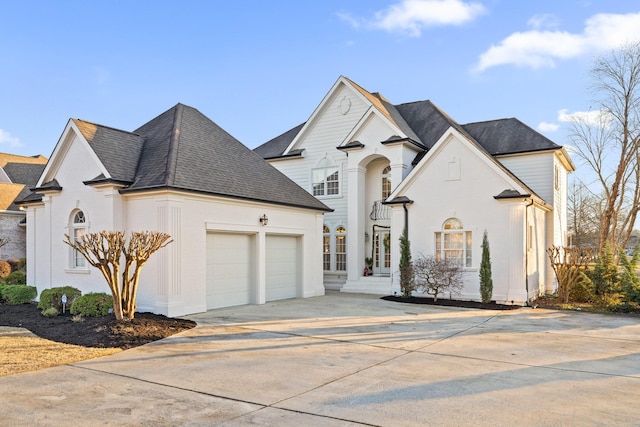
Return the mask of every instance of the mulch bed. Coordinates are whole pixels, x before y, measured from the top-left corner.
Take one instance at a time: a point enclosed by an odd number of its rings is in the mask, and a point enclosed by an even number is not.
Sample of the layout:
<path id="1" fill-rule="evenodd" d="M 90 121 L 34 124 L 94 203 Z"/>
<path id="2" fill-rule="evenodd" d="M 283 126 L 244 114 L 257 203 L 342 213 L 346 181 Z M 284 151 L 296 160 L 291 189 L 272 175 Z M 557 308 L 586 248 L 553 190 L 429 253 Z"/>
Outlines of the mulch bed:
<path id="1" fill-rule="evenodd" d="M 498 310 L 513 310 L 521 308 L 521 306 L 500 304 L 494 302 L 486 303 L 479 302 L 447 299 L 439 299 L 436 301 L 431 297 L 413 297 L 391 296 L 385 296 L 380 299 L 397 302 L 415 304 L 424 304 L 455 307 L 479 309 Z"/>
<path id="2" fill-rule="evenodd" d="M 151 313 L 136 313 L 134 319 L 124 322 L 118 322 L 113 315 L 97 317 L 86 317 L 81 321 L 72 321 L 73 316 L 68 313 L 52 317 L 44 317 L 35 303 L 18 305 L 0 304 L 0 326 L 9 326 L 26 328 L 39 337 L 62 343 L 99 348 L 117 348 L 128 349 L 149 343 L 195 327 L 196 323 L 187 319 L 172 318 Z"/>

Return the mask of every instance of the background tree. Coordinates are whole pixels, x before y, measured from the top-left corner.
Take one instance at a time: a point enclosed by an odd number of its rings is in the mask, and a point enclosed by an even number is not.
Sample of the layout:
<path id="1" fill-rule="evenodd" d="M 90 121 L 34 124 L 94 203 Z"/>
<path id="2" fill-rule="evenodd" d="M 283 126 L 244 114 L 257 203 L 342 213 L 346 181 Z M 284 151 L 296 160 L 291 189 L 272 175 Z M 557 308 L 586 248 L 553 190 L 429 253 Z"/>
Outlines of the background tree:
<path id="1" fill-rule="evenodd" d="M 86 234 L 74 241 L 66 233 L 64 242 L 80 253 L 94 267 L 100 270 L 107 282 L 113 296 L 114 314 L 117 320 L 128 320 L 133 319 L 136 308 L 136 295 L 141 270 L 153 253 L 172 242 L 171 238 L 167 233 L 152 231 L 132 232 L 127 244 L 124 232 L 112 231 L 103 231 L 96 233 Z M 121 265 L 124 257 L 124 266 Z"/>
<path id="2" fill-rule="evenodd" d="M 633 230 L 640 206 L 640 171 L 639 167 L 640 129 L 640 41 L 621 47 L 596 60 L 591 71 L 600 114 L 597 124 L 580 117 L 572 123 L 571 139 L 579 157 L 587 164 L 595 175 L 603 196 L 603 204 L 602 215 L 599 222 L 599 251 L 602 251 L 607 240 L 612 247 L 625 246 Z"/>
<path id="3" fill-rule="evenodd" d="M 408 238 L 407 229 L 405 228 L 400 238 L 400 260 L 399 264 L 400 276 L 400 283 L 402 295 L 404 297 L 410 297 L 415 289 L 413 267 L 411 256 L 410 243 Z"/>
<path id="4" fill-rule="evenodd" d="M 462 269 L 459 264 L 450 259 L 445 257 L 438 261 L 434 255 L 426 256 L 422 255 L 414 261 L 413 265 L 416 289 L 432 296 L 436 302 L 438 297 L 445 292 L 449 292 L 456 295 L 460 294 L 463 288 L 463 274 Z"/>
<path id="5" fill-rule="evenodd" d="M 485 230 L 483 235 L 482 248 L 482 255 L 479 274 L 480 282 L 480 294 L 483 303 L 491 303 L 493 287 L 489 244 L 487 231 Z"/>
<path id="6" fill-rule="evenodd" d="M 568 189 L 567 200 L 568 228 L 571 246 L 588 246 L 597 247 L 599 240 L 599 225 L 602 217 L 603 199 L 592 193 L 587 186 L 582 181 L 575 179 L 570 185 Z"/>

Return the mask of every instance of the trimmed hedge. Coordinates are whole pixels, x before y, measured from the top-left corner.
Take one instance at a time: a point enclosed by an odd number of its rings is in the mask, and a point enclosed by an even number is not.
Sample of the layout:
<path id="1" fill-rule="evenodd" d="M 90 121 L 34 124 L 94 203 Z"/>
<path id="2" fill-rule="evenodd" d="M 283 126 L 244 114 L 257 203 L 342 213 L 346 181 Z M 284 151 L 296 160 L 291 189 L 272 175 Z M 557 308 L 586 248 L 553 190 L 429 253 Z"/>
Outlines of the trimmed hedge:
<path id="1" fill-rule="evenodd" d="M 26 285 L 26 275 L 22 272 L 18 271 L 14 271 L 5 278 L 3 280 L 4 284 L 9 285 Z"/>
<path id="2" fill-rule="evenodd" d="M 0 291 L 1 299 L 7 303 L 14 305 L 30 303 L 37 295 L 37 291 L 35 286 L 17 285 L 0 285 Z"/>
<path id="3" fill-rule="evenodd" d="M 109 310 L 113 309 L 113 297 L 105 293 L 88 293 L 90 294 L 82 295 L 75 299 L 70 309 L 70 313 L 74 315 L 79 315 L 89 317 L 104 316 L 109 314 Z"/>
<path id="4" fill-rule="evenodd" d="M 60 313 L 62 310 L 62 295 L 66 293 L 67 299 L 67 303 L 66 305 L 67 309 L 73 304 L 74 300 L 82 294 L 80 290 L 71 286 L 64 286 L 62 287 L 55 287 L 50 289 L 46 289 L 41 292 L 38 307 L 39 309 L 44 310 L 50 307 L 55 307 Z"/>

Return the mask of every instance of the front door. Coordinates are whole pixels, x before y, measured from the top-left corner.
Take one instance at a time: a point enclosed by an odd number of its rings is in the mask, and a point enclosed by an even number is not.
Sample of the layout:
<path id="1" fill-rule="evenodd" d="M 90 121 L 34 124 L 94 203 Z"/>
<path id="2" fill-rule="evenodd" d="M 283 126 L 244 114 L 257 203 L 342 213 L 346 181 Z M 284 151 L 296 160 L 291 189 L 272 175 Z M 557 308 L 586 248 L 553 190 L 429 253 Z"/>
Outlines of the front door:
<path id="1" fill-rule="evenodd" d="M 373 273 L 377 275 L 390 275 L 390 263 L 391 259 L 390 248 L 390 234 L 389 230 L 377 230 L 374 234 L 374 250 L 373 269 Z"/>

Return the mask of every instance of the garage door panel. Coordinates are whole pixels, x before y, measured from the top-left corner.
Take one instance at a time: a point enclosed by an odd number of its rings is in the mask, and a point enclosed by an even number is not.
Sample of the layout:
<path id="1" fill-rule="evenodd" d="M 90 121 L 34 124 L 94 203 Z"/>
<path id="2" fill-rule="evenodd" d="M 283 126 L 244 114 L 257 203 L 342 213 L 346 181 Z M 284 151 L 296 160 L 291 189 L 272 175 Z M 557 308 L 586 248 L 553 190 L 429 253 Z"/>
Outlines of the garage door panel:
<path id="1" fill-rule="evenodd" d="M 247 304 L 251 303 L 252 285 L 252 277 L 251 236 L 243 234 L 209 233 L 207 237 L 207 309 Z"/>
<path id="2" fill-rule="evenodd" d="M 299 279 L 299 249 L 298 238 L 294 236 L 266 236 L 266 300 L 270 301 L 289 298 L 293 298 L 298 296 Z"/>

